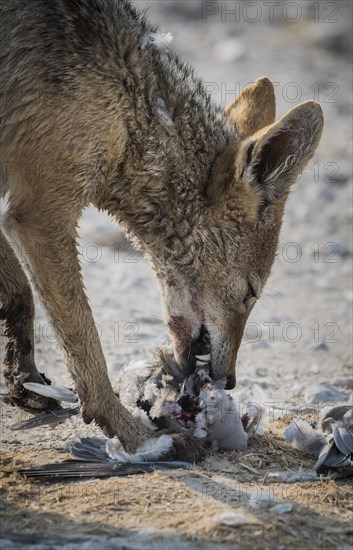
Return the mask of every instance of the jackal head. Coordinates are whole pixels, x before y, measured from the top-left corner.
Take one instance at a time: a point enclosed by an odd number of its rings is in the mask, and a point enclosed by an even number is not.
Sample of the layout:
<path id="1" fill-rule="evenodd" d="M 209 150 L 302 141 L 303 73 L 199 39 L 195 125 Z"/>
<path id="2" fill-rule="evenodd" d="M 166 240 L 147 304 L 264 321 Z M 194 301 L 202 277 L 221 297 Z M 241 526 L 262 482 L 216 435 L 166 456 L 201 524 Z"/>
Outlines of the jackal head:
<path id="1" fill-rule="evenodd" d="M 275 256 L 285 204 L 291 187 L 317 148 L 323 128 L 323 117 L 320 105 L 310 100 L 294 108 L 275 122 L 275 99 L 273 85 L 267 78 L 262 78 L 246 88 L 224 111 L 225 124 L 233 123 L 236 127 L 238 139 L 217 154 L 203 190 L 203 208 L 196 209 L 183 228 L 177 226 L 168 265 L 156 270 L 161 289 L 165 315 L 173 339 L 175 357 L 188 374 L 194 370 L 198 356 L 211 356 L 211 374 L 214 379 L 227 378 L 227 389 L 235 386 L 235 364 L 246 321 L 268 278 Z"/>

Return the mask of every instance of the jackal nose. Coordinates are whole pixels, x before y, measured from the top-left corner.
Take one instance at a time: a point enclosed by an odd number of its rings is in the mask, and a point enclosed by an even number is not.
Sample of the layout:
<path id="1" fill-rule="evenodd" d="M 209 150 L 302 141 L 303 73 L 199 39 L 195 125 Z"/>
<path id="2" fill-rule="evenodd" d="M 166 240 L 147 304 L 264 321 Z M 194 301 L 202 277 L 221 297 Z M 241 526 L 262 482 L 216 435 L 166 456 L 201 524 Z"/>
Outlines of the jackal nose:
<path id="1" fill-rule="evenodd" d="M 236 376 L 234 375 L 228 375 L 226 381 L 225 389 L 228 390 L 234 389 L 236 385 Z"/>

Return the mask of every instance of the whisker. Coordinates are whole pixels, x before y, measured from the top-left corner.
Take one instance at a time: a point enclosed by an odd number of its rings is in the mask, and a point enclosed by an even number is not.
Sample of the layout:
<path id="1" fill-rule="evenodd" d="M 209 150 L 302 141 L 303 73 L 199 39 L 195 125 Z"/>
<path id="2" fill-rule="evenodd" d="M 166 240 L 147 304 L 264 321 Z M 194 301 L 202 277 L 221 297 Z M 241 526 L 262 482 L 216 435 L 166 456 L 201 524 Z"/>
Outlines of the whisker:
<path id="1" fill-rule="evenodd" d="M 241 343 L 240 346 L 241 347 L 251 344 L 255 343 L 256 342 L 249 341 L 245 341 Z"/>
<path id="2" fill-rule="evenodd" d="M 272 292 L 276 295 L 280 295 L 283 293 L 277 289 L 273 287 L 270 287 L 266 285 L 263 290 L 262 292 L 266 294 L 268 291 Z"/>
<path id="3" fill-rule="evenodd" d="M 157 314 L 149 311 L 148 310 L 144 310 L 139 308 L 133 308 L 134 310 L 135 311 L 149 315 L 149 316 L 157 318 L 163 321 L 164 322 L 163 316 Z"/>

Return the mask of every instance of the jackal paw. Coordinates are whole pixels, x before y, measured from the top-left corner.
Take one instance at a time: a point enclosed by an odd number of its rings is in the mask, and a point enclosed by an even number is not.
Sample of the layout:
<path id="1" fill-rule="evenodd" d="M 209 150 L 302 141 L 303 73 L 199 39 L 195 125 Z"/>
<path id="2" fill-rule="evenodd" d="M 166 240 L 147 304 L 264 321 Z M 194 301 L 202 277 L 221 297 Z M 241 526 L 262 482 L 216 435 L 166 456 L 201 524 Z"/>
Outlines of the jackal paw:
<path id="1" fill-rule="evenodd" d="M 43 384 L 51 384 L 51 381 L 46 377 L 44 373 L 38 373 L 38 375 L 20 374 L 22 375 L 15 376 L 10 379 L 5 376 L 8 394 L 4 399 L 5 402 L 28 412 L 35 414 L 48 410 L 56 410 L 61 408 L 58 402 L 54 399 L 39 395 L 27 390 L 23 386 L 23 382 L 33 382 Z"/>

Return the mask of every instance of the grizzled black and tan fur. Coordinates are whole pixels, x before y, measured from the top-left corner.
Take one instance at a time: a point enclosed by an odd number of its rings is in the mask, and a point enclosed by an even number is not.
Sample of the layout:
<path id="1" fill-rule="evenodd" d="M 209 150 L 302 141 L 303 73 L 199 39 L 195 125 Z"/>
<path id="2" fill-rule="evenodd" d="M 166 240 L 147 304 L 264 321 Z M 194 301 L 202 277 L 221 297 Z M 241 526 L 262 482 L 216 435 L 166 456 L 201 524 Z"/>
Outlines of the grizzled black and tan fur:
<path id="1" fill-rule="evenodd" d="M 62 343 L 86 423 L 94 420 L 111 435 L 116 433 L 128 450 L 132 450 L 150 435 L 120 404 L 111 387 L 99 338 L 84 290 L 76 248 L 77 224 L 83 209 L 90 203 L 112 215 L 146 254 L 158 279 L 165 316 L 173 339 L 175 357 L 187 376 L 195 366 L 195 353 L 211 352 L 211 372 L 214 379 L 228 377 L 228 388 L 235 385 L 235 364 L 245 322 L 267 279 L 275 254 L 285 202 L 290 188 L 316 149 L 324 123 L 320 106 L 312 100 L 297 106 L 276 122 L 273 85 L 264 77 L 245 89 L 224 112 L 212 104 L 201 81 L 172 51 L 168 41 L 126 0 L 1 0 L 1 122 L 2 194 L 9 203 L 3 224 L 8 240 L 1 234 L 1 264 L 0 287 L 1 313 L 8 338 L 4 370 L 12 402 L 31 410 L 57 406 L 52 402 L 38 399 L 22 388 L 22 381 L 46 381 L 36 368 L 34 358 L 33 325 L 34 308 L 31 287 L 9 243 L 15 243 L 25 251 L 27 264 Z M 197 459 L 198 447 L 175 436 L 175 454 L 182 456 L 185 448 Z"/>

